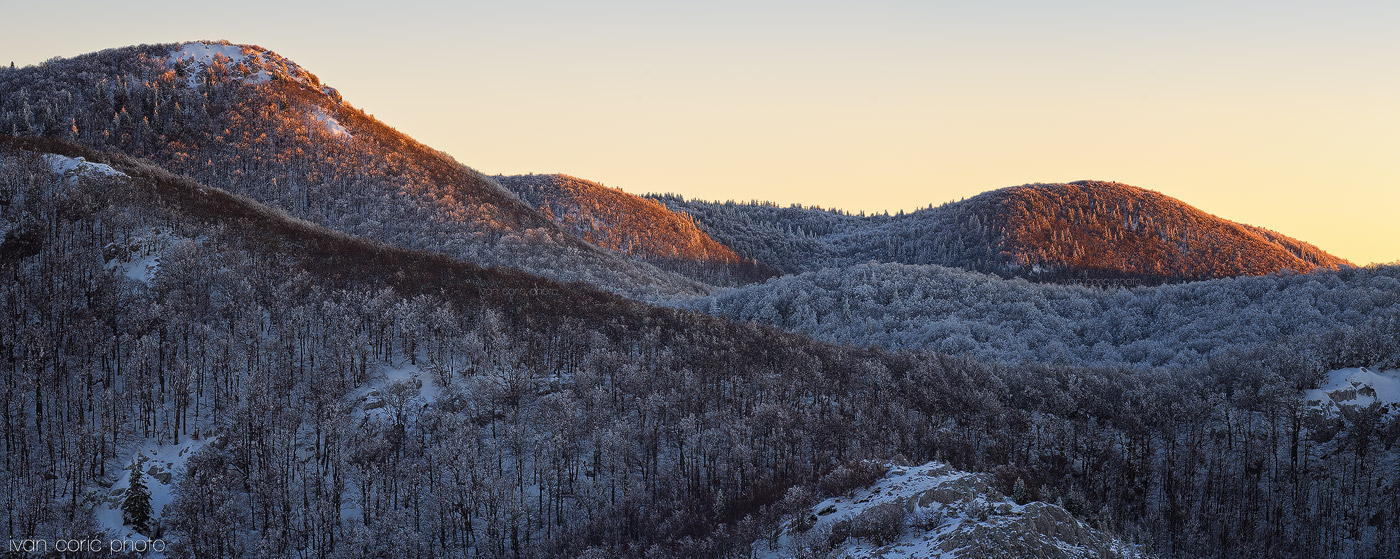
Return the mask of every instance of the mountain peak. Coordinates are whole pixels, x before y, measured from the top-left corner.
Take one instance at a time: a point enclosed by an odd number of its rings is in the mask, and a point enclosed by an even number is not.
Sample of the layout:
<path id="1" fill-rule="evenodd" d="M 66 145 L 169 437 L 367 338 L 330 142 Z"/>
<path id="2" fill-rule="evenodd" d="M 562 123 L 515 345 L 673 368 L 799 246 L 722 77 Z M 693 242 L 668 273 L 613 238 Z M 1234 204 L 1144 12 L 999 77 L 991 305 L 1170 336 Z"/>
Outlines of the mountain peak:
<path id="1" fill-rule="evenodd" d="M 1083 180 L 1066 183 L 1035 183 L 997 189 L 960 201 L 905 214 L 860 216 L 802 208 L 782 208 L 765 204 L 722 204 L 661 197 L 669 207 L 692 214 L 703 229 L 745 256 L 788 273 L 873 261 L 912 264 L 936 264 L 1008 276 L 1022 276 L 1044 281 L 1151 283 L 1273 273 L 1288 269 L 1299 272 L 1347 267 L 1351 264 L 1312 245 L 1266 229 L 1222 219 L 1159 192 L 1113 181 Z"/>
<path id="2" fill-rule="evenodd" d="M 330 97 L 337 103 L 342 102 L 338 91 L 321 83 L 318 77 L 291 60 L 259 45 L 236 44 L 225 40 L 213 41 L 196 41 L 177 44 L 167 55 L 167 66 L 179 76 L 183 76 L 191 89 L 206 80 L 232 79 L 252 84 L 260 84 L 274 81 L 293 83 L 322 93 Z"/>
<path id="3" fill-rule="evenodd" d="M 1146 277 L 1201 278 L 1267 274 L 1287 269 L 1299 272 L 1350 266 L 1349 262 L 1331 255 L 1310 244 L 1262 228 L 1222 219 L 1162 193 L 1112 181 L 1082 180 L 1069 183 L 1039 183 L 1001 189 L 984 195 L 993 207 L 990 221 L 1001 228 L 1002 251 L 1012 259 L 1009 265 L 1042 269 L 1071 270 L 1092 275 Z"/>

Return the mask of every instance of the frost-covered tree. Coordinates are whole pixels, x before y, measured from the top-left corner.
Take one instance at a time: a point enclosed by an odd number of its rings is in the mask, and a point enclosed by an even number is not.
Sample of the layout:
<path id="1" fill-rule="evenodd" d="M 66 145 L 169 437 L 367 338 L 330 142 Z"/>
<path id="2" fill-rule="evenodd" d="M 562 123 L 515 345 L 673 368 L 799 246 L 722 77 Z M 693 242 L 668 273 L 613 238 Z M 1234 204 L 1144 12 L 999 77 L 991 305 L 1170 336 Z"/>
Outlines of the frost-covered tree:
<path id="1" fill-rule="evenodd" d="M 145 484 L 142 469 L 145 461 L 133 461 L 130 467 L 129 485 L 124 494 L 121 509 L 123 513 L 123 521 L 136 532 L 145 535 L 150 535 L 150 526 L 152 511 L 149 491 Z"/>

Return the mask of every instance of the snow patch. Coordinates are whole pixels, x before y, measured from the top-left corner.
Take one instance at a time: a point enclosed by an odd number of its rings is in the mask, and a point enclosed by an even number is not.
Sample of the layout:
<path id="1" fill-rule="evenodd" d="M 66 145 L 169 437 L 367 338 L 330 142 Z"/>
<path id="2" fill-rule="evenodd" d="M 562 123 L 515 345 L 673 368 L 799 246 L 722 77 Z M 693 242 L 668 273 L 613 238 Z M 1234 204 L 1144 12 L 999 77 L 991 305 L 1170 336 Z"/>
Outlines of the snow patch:
<path id="1" fill-rule="evenodd" d="M 327 131 L 333 135 L 348 138 L 353 138 L 353 135 L 341 124 L 333 117 L 327 114 L 321 108 L 316 108 L 313 113 L 313 117 L 324 126 Z"/>
<path id="2" fill-rule="evenodd" d="M 129 176 L 106 164 L 90 162 L 81 157 L 71 157 L 55 154 L 44 154 L 43 157 L 55 173 L 62 175 L 72 183 L 82 176 L 101 176 L 129 178 Z"/>
<path id="3" fill-rule="evenodd" d="M 149 233 L 136 236 L 126 241 L 109 243 L 104 249 L 104 255 L 108 255 L 104 266 L 111 270 L 118 270 L 126 277 L 149 286 L 160 272 L 162 253 L 169 247 L 181 241 L 190 239 L 153 228 Z"/>
<path id="4" fill-rule="evenodd" d="M 159 445 L 149 441 L 139 446 L 136 451 L 121 464 L 122 469 L 116 481 L 109 487 L 99 492 L 99 503 L 93 511 L 99 527 L 112 537 L 138 540 L 145 538 L 125 524 L 121 507 L 130 484 L 133 464 L 141 463 L 144 483 L 149 491 L 153 525 L 161 521 L 163 509 L 174 499 L 173 489 L 184 472 L 187 461 L 207 443 L 207 439 L 187 439 L 183 443 Z"/>
<path id="5" fill-rule="evenodd" d="M 1327 373 L 1319 388 L 1305 391 L 1305 400 L 1311 405 L 1324 410 L 1334 411 L 1340 406 L 1347 406 L 1364 408 L 1376 403 L 1388 408 L 1388 413 L 1400 412 L 1400 370 L 1380 371 L 1372 371 L 1365 367 L 1333 370 Z"/>
<path id="6" fill-rule="evenodd" d="M 199 84 L 199 75 L 215 63 L 221 61 L 229 68 L 248 62 L 254 55 L 254 49 L 230 44 L 186 43 L 178 50 L 172 51 L 169 60 L 171 66 L 187 62 L 187 85 L 192 88 Z M 253 83 L 263 83 L 271 78 L 265 71 L 257 70 L 244 78 Z"/>
<path id="7" fill-rule="evenodd" d="M 321 84 L 318 78 L 292 61 L 260 47 L 222 43 L 193 42 L 183 44 L 168 54 L 167 65 L 172 68 L 183 67 L 187 85 L 192 88 L 197 87 L 210 67 L 220 61 L 230 72 L 230 77 L 252 84 L 266 83 L 275 79 L 289 80 L 320 92 L 339 104 L 341 100 L 339 93 L 333 88 Z"/>
<path id="8" fill-rule="evenodd" d="M 752 545 L 753 556 L 760 559 L 785 559 L 811 556 L 848 557 L 880 557 L 886 559 L 1000 557 L 1137 557 L 1144 554 L 1141 549 L 1088 527 L 1060 507 L 1039 501 L 1020 505 L 995 490 L 987 475 L 956 471 L 946 464 L 932 462 L 917 466 L 891 465 L 889 473 L 872 485 L 841 496 L 826 499 L 782 524 L 773 535 Z M 875 527 L 885 523 L 892 529 L 882 532 Z"/>
<path id="9" fill-rule="evenodd" d="M 385 367 L 381 374 L 376 375 L 362 388 L 352 395 L 365 416 L 380 421 L 394 422 L 396 413 L 406 412 L 411 409 L 418 409 L 437 402 L 443 391 L 432 374 L 416 365 L 405 362 L 397 365 Z"/>

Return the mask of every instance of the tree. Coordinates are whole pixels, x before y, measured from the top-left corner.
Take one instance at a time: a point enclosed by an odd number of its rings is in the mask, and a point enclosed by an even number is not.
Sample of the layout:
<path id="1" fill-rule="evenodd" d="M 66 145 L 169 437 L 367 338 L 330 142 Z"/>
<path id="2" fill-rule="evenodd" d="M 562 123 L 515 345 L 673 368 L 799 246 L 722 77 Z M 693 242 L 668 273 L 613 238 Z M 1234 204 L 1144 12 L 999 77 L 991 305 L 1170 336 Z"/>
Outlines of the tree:
<path id="1" fill-rule="evenodd" d="M 143 461 L 133 461 L 129 487 L 126 492 L 122 507 L 124 522 L 133 528 L 137 533 L 145 534 L 150 531 L 151 509 L 150 494 L 143 480 L 142 471 Z"/>

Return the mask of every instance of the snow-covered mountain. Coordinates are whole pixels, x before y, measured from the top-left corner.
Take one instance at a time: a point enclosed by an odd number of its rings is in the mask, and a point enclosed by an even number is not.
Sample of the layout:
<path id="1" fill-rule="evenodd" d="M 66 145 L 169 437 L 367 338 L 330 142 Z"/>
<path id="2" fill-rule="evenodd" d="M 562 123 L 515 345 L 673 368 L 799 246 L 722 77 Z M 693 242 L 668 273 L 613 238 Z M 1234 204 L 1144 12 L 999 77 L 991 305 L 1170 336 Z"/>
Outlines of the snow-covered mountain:
<path id="1" fill-rule="evenodd" d="M 715 284 L 731 284 L 763 279 L 773 273 L 712 239 L 697 227 L 691 215 L 672 210 L 654 200 L 634 195 L 565 174 L 498 176 L 492 177 L 567 230 L 581 236 L 594 245 L 636 257 L 659 266 Z"/>
<path id="2" fill-rule="evenodd" d="M 0 444 L 0 522 L 22 546 L 68 537 L 162 539 L 167 557 L 627 558 L 1099 556 L 1351 558 L 1400 556 L 1397 377 L 1400 360 L 1400 268 L 1384 266 L 1251 276 L 1272 266 L 1335 265 L 1303 245 L 1205 216 L 1120 184 L 1033 185 L 905 216 L 854 216 L 814 209 L 695 204 L 662 197 L 670 209 L 564 176 L 516 185 L 520 195 L 377 122 L 291 61 L 259 47 L 205 42 L 125 48 L 0 73 L 0 157 Z M 667 258 L 694 263 L 751 259 L 801 273 L 719 290 L 675 271 L 714 280 Z M 913 261 L 940 258 L 971 268 L 1041 279 L 1189 280 L 1202 262 L 1247 276 L 1129 289 L 1047 284 Z M 1097 252 L 1126 239 L 1151 258 Z M 1168 263 L 1174 272 L 1144 274 L 1141 262 Z"/>
<path id="3" fill-rule="evenodd" d="M 346 102 L 341 94 L 292 61 L 262 47 L 221 42 L 194 42 L 114 49 L 0 73 L 0 130 L 19 136 L 55 137 L 140 157 L 206 184 L 251 197 L 317 224 L 407 248 L 429 250 L 484 265 L 508 266 L 568 281 L 584 281 L 636 297 L 704 293 L 705 285 L 593 245 L 559 227 L 492 179 L 399 132 Z"/>
<path id="4" fill-rule="evenodd" d="M 1265 229 L 1217 218 L 1170 197 L 1148 190 L 1113 182 L 1081 181 L 1072 183 L 1032 184 L 991 191 L 962 201 L 896 215 L 856 215 L 822 209 L 758 204 L 712 203 L 665 195 L 657 198 L 674 209 L 694 215 L 703 229 L 741 254 L 788 273 L 849 266 L 870 261 L 911 264 L 935 264 L 1001 275 L 1026 277 L 1039 280 L 1156 282 L 1266 274 L 1288 269 L 1298 272 L 1345 267 L 1351 264 L 1308 244 Z"/>

